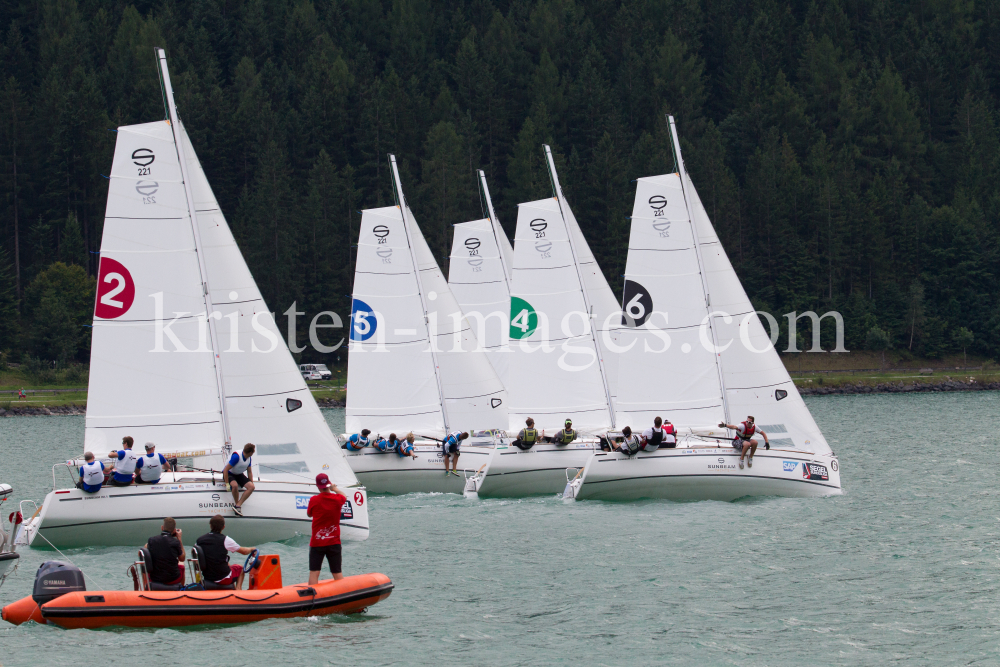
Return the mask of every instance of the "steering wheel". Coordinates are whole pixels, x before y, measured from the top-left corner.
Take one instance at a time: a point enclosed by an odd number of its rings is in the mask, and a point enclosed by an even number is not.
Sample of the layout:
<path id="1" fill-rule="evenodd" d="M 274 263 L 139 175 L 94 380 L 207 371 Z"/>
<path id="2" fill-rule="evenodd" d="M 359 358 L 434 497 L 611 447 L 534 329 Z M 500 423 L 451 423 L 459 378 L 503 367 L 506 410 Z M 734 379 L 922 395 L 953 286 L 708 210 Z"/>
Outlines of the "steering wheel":
<path id="1" fill-rule="evenodd" d="M 244 564 L 244 572 L 259 568 L 261 563 L 258 555 L 260 550 L 253 548 L 247 557 Z"/>

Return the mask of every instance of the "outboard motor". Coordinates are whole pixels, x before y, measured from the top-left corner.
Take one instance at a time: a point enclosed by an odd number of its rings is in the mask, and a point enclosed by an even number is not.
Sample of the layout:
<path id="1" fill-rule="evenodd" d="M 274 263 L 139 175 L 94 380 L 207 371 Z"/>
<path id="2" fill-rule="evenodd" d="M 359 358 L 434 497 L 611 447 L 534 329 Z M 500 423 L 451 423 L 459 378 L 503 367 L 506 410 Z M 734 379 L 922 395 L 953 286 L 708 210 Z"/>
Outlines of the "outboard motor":
<path id="1" fill-rule="evenodd" d="M 83 573 L 78 567 L 61 561 L 46 561 L 41 564 L 36 574 L 32 596 L 33 600 L 39 605 L 49 602 L 67 593 L 82 591 L 86 590 Z"/>

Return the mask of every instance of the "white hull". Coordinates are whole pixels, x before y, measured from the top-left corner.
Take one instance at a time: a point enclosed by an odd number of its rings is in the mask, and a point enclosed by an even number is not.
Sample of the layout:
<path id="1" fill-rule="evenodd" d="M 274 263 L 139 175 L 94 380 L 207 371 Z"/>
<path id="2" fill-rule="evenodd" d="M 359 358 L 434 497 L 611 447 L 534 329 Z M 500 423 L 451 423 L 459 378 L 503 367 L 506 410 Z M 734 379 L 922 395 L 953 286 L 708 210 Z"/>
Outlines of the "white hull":
<path id="1" fill-rule="evenodd" d="M 539 442 L 526 452 L 507 444 L 498 445 L 496 456 L 479 491 L 480 497 L 518 497 L 560 493 L 566 485 L 566 468 L 582 468 L 597 450 L 597 441 L 580 441 L 563 446 Z"/>
<path id="2" fill-rule="evenodd" d="M 618 453 L 599 452 L 589 464 L 576 495 L 576 499 L 633 500 L 648 498 L 678 500 L 712 500 L 729 501 L 749 496 L 818 497 L 842 494 L 838 459 L 832 455 L 819 455 L 794 449 L 758 449 L 752 467 L 739 468 L 739 453 L 725 442 L 718 447 L 701 445 L 689 448 L 661 449 L 650 454 L 642 452 L 630 458 Z M 809 471 L 815 473 L 825 472 L 829 479 L 819 479 L 819 473 L 809 478 L 803 474 L 805 464 L 811 464 Z"/>
<path id="3" fill-rule="evenodd" d="M 417 492 L 428 493 L 463 493 L 466 478 L 475 474 L 485 465 L 489 465 L 493 457 L 494 445 L 462 445 L 457 467 L 460 476 L 446 475 L 440 445 L 418 445 L 414 447 L 417 458 L 401 457 L 394 452 L 384 453 L 369 446 L 358 452 L 346 452 L 346 459 L 360 482 L 372 493 L 384 493 L 398 495 Z"/>
<path id="4" fill-rule="evenodd" d="M 192 544 L 197 537 L 209 531 L 208 520 L 219 513 L 226 518 L 225 533 L 242 545 L 251 546 L 267 542 L 286 540 L 299 534 L 310 535 L 311 520 L 306 514 L 308 499 L 317 492 L 312 483 L 255 481 L 256 490 L 243 507 L 244 517 L 235 516 L 232 496 L 219 477 L 215 477 L 178 473 L 176 483 L 171 473 L 165 473 L 162 484 L 122 487 L 106 486 L 96 493 L 87 493 L 75 488 L 54 490 L 47 495 L 39 516 L 24 524 L 26 541 L 36 547 L 71 548 L 89 546 L 139 546 L 158 533 L 163 517 L 172 516 L 185 534 L 186 540 Z M 342 513 L 341 530 L 343 540 L 358 541 L 367 539 L 369 532 L 367 493 L 363 486 L 345 489 L 349 504 Z"/>

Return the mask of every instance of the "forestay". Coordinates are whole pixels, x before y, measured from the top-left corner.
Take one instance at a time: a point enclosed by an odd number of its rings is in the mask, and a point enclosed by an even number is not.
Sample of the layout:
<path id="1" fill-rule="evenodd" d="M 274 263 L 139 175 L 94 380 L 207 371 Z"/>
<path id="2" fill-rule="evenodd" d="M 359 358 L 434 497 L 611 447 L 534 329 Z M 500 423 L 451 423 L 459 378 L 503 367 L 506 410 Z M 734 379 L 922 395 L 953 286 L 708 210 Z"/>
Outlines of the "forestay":
<path id="1" fill-rule="evenodd" d="M 182 123 L 180 131 L 184 144 L 196 213 L 214 307 L 221 316 L 219 325 L 220 352 L 233 448 L 238 451 L 249 441 L 256 445 L 255 474 L 276 481 L 312 481 L 317 473 L 326 472 L 334 482 L 349 485 L 357 481 L 305 382 L 254 280 L 223 215 Z"/>
<path id="2" fill-rule="evenodd" d="M 489 218 L 455 225 L 449 272 L 449 285 L 477 338 L 481 343 L 500 380 L 506 385 L 508 380 L 508 358 L 507 339 L 510 296 L 500 252 L 508 253 L 507 266 L 513 251 L 505 235 L 501 232 L 499 239 Z"/>
<path id="3" fill-rule="evenodd" d="M 526 417 L 533 417 L 538 428 L 561 429 L 564 418 L 572 418 L 576 429 L 594 431 L 607 428 L 611 425 L 610 407 L 597 360 L 598 353 L 590 329 L 591 322 L 584 299 L 580 278 L 569 242 L 569 226 L 563 220 L 557 199 L 551 198 L 519 205 L 514 252 L 510 332 L 510 366 L 511 420 L 512 428 L 521 428 Z"/>
<path id="4" fill-rule="evenodd" d="M 667 418 L 680 427 L 707 427 L 725 419 L 719 375 L 714 354 L 702 329 L 708 313 L 701 279 L 695 242 L 678 175 L 670 174 L 638 179 L 632 218 L 625 278 L 622 325 L 616 337 L 619 348 L 619 391 L 616 405 L 618 427 L 630 425 L 635 431 L 651 425 L 655 416 Z"/>
<path id="5" fill-rule="evenodd" d="M 739 422 L 749 415 L 767 432 L 774 446 L 793 446 L 817 453 L 830 453 L 830 447 L 798 392 L 743 288 L 713 227 L 692 182 L 687 179 L 687 191 L 691 199 L 693 219 L 698 230 L 714 317 L 730 419 Z"/>

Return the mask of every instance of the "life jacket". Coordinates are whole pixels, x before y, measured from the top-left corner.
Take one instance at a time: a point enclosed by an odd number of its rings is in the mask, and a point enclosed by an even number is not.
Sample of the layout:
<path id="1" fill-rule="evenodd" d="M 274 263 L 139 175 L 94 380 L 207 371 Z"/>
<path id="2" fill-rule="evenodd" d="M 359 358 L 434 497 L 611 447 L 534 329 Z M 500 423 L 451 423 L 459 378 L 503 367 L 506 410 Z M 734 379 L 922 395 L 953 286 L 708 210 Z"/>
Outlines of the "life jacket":
<path id="1" fill-rule="evenodd" d="M 413 450 L 413 444 L 409 443 L 409 441 L 405 439 L 401 441 L 398 441 L 398 445 L 396 449 L 398 455 L 401 457 L 409 456 Z"/>
<path id="2" fill-rule="evenodd" d="M 737 436 L 743 440 L 749 440 L 755 434 L 756 430 L 755 424 L 743 421 L 737 429 Z"/>
<path id="3" fill-rule="evenodd" d="M 657 428 L 654 425 L 649 436 L 644 436 L 644 441 L 642 445 L 642 449 L 647 452 L 652 452 L 657 450 L 660 446 L 664 437 L 664 433 L 662 427 Z"/>
<path id="4" fill-rule="evenodd" d="M 673 424 L 667 423 L 662 428 L 664 435 L 664 441 L 668 444 L 676 444 L 676 435 L 677 431 Z"/>
<path id="5" fill-rule="evenodd" d="M 641 444 L 640 438 L 637 435 L 633 434 L 624 439 L 621 445 L 621 451 L 630 457 L 639 451 Z"/>
<path id="6" fill-rule="evenodd" d="M 570 443 L 576 439 L 577 433 L 572 429 L 564 429 L 557 435 L 556 444 L 565 445 Z"/>
<path id="7" fill-rule="evenodd" d="M 90 486 L 95 486 L 100 487 L 104 481 L 104 475 L 103 466 L 100 461 L 96 460 L 90 463 L 85 463 L 81 468 L 81 475 L 83 484 Z"/>
<path id="8" fill-rule="evenodd" d="M 118 452 L 124 455 L 115 463 L 115 476 L 117 480 L 122 482 L 131 480 L 131 475 L 136 471 L 136 464 L 139 458 L 138 454 L 131 449 L 123 449 Z"/>
<path id="9" fill-rule="evenodd" d="M 371 444 L 370 439 L 359 434 L 353 434 L 348 440 L 346 444 L 347 449 L 351 451 L 359 451 Z"/>
<path id="10" fill-rule="evenodd" d="M 375 446 L 379 451 L 388 453 L 389 452 L 393 452 L 397 450 L 399 444 L 399 440 L 390 441 L 387 439 L 381 438 L 375 442 Z"/>
<path id="11" fill-rule="evenodd" d="M 142 463 L 140 470 L 140 475 L 143 482 L 150 482 L 158 480 L 162 474 L 162 464 L 160 460 L 160 454 L 154 452 L 152 455 L 147 454 L 141 457 Z"/>
<path id="12" fill-rule="evenodd" d="M 443 444 L 447 446 L 454 444 L 461 444 L 461 431 L 456 431 L 449 435 L 445 440 Z"/>
<path id="13" fill-rule="evenodd" d="M 241 451 L 240 453 L 236 453 L 238 457 L 237 463 L 231 466 L 229 473 L 236 475 L 244 473 L 252 464 L 252 456 L 248 458 L 244 459 Z"/>
<path id="14" fill-rule="evenodd" d="M 205 558 L 205 564 L 202 573 L 205 579 L 214 582 L 220 581 L 231 575 L 229 564 L 229 553 L 225 546 L 225 536 L 220 533 L 211 532 L 198 538 L 196 544 L 202 548 Z"/>
<path id="15" fill-rule="evenodd" d="M 524 428 L 524 437 L 521 439 L 523 443 L 528 444 L 535 444 L 537 441 L 538 432 L 537 429 L 531 428 Z"/>

